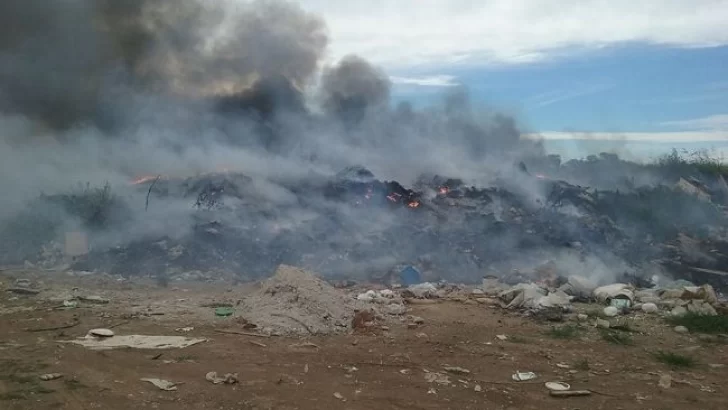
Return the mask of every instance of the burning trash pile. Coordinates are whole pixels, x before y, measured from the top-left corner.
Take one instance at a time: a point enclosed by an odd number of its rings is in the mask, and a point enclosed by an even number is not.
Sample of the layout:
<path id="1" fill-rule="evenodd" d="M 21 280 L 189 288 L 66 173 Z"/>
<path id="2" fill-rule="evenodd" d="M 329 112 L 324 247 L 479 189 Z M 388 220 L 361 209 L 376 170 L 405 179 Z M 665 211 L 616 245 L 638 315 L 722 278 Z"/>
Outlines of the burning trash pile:
<path id="1" fill-rule="evenodd" d="M 272 200 L 254 179 L 238 173 L 220 173 L 187 178 L 157 178 L 134 181 L 125 196 L 146 196 L 149 212 L 137 213 L 136 218 L 167 218 L 165 207 L 184 205 L 184 212 L 172 223 L 190 228 L 176 236 L 150 236 L 108 246 L 92 246 L 103 241 L 104 235 L 141 221 L 130 221 L 129 204 L 105 191 L 98 193 L 111 214 L 107 219 L 84 208 L 91 251 L 83 256 L 77 252 L 67 269 L 87 271 L 100 271 L 127 276 L 144 275 L 174 279 L 191 271 L 220 271 L 250 279 L 264 278 L 280 264 L 298 265 L 321 273 L 328 278 L 391 282 L 391 274 L 395 266 L 413 265 L 422 271 L 424 281 L 444 280 L 461 283 L 476 283 L 489 272 L 511 284 L 533 280 L 553 280 L 559 271 L 612 282 L 625 275 L 649 278 L 655 273 L 709 284 L 721 290 L 728 284 L 728 273 L 722 271 L 728 262 L 728 238 L 725 227 L 725 214 L 721 206 L 680 189 L 661 185 L 629 191 L 600 191 L 546 178 L 530 177 L 527 171 L 520 175 L 544 195 L 536 200 L 497 182 L 490 188 L 471 187 L 459 180 L 440 177 L 420 178 L 411 190 L 394 181 L 380 181 L 364 167 L 350 167 L 330 178 L 313 178 L 305 183 L 278 183 L 276 187 L 286 193 L 286 201 Z M 24 256 L 24 260 L 43 265 L 58 263 L 60 247 L 49 255 L 50 244 L 37 241 L 39 253 Z M 77 202 L 64 200 L 68 210 Z"/>

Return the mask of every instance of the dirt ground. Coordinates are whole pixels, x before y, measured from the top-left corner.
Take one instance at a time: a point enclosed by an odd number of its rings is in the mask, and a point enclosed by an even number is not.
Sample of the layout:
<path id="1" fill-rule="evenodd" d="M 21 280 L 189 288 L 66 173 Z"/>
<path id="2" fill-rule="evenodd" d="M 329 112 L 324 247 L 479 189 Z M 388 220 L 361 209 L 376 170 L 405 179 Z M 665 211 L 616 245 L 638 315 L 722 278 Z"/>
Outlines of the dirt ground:
<path id="1" fill-rule="evenodd" d="M 106 276 L 71 277 L 27 272 L 1 271 L 0 280 L 5 288 L 19 277 L 43 281 L 41 295 L 0 294 L 0 409 L 217 409 L 483 409 L 728 409 L 728 394 L 724 388 L 728 372 L 728 345 L 689 334 L 678 334 L 658 316 L 633 315 L 629 320 L 633 345 L 628 346 L 606 342 L 590 323 L 578 324 L 573 319 L 565 324 L 545 323 L 475 301 L 447 301 L 410 305 L 408 314 L 424 318 L 424 324 L 409 327 L 407 320 L 391 320 L 365 333 L 306 338 L 264 337 L 219 333 L 219 330 L 245 331 L 239 310 L 230 318 L 215 318 L 212 303 L 235 303 L 254 287 L 244 286 L 171 283 L 165 290 L 145 282 L 121 282 Z M 208 338 L 206 342 L 182 349 L 166 350 L 139 350 L 127 349 L 96 351 L 66 343 L 98 327 L 112 328 L 116 334 L 179 335 Z M 550 398 L 543 382 L 565 381 L 575 389 L 592 391 L 590 397 Z M 654 358 L 655 351 L 673 352 L 695 358 L 695 366 L 676 370 Z M 110 299 L 108 304 L 80 303 L 77 308 L 61 309 L 63 297 L 75 293 L 86 293 Z M 238 373 L 239 383 L 214 385 L 204 378 L 207 372 Z M 178 383 L 177 391 L 162 391 L 140 378 L 158 378 Z M 571 324 L 578 327 L 574 336 L 559 338 L 550 329 Z M 533 381 L 515 382 L 510 378 L 515 371 L 533 371 L 539 376 Z M 40 374 L 63 373 L 62 379 L 41 382 Z M 659 387 L 658 381 L 667 374 L 672 380 L 669 388 Z M 448 372 L 446 366 L 470 370 L 467 374 Z M 595 306 L 579 306 L 576 310 L 587 311 Z M 66 329 L 42 330 L 67 325 Z M 183 333 L 183 327 L 195 328 Z"/>

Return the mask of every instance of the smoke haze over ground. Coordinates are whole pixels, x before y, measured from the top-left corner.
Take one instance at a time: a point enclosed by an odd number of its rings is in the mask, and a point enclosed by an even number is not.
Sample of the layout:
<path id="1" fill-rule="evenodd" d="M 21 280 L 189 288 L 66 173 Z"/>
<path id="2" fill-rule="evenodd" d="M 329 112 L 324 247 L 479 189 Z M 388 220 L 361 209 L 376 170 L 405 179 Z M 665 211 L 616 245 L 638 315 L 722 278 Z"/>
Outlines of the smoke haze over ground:
<path id="1" fill-rule="evenodd" d="M 545 203 L 549 191 L 518 163 L 544 157 L 540 142 L 523 138 L 514 118 L 470 106 L 467 90 L 458 89 L 443 97 L 441 104 L 418 111 L 405 104 L 392 108 L 388 75 L 359 56 L 348 56 L 332 66 L 322 67 L 328 41 L 325 22 L 292 3 L 276 1 L 129 0 L 5 0 L 0 3 L 0 174 L 0 220 L 14 220 L 39 194 L 56 195 L 77 189 L 109 202 L 122 202 L 113 214 L 121 220 L 95 230 L 93 245 L 102 248 L 149 238 L 179 238 L 208 223 L 220 224 L 253 234 L 260 247 L 249 252 L 302 247 L 276 232 L 304 231 L 309 243 L 339 243 L 343 249 L 354 247 L 410 218 L 381 208 L 362 209 L 321 196 L 307 195 L 306 188 L 318 189 L 346 167 L 363 166 L 380 180 L 395 180 L 410 188 L 424 175 L 460 178 L 463 186 L 499 186 L 512 192 L 523 209 L 537 209 Z M 206 188 L 187 178 L 215 172 L 224 174 L 218 182 L 233 199 L 212 214 L 191 205 Z M 598 272 L 609 270 L 603 262 L 555 253 L 536 242 L 541 251 L 526 255 L 535 261 L 550 254 L 572 267 L 580 263 Z M 66 207 L 39 210 L 45 218 L 64 221 L 58 232 L 89 228 Z M 385 254 L 369 254 L 353 267 L 336 266 L 329 270 L 384 269 L 403 261 Z M 479 245 L 514 253 L 522 238 L 505 233 Z M 459 257 L 447 254 L 450 243 L 435 236 L 422 240 L 422 246 L 441 247 L 441 261 Z M 344 252 L 324 245 L 308 251 L 322 260 Z M 627 171 L 609 170 L 614 179 L 601 175 L 603 185 L 615 187 Z M 496 200 L 487 206 L 491 215 L 507 214 L 510 205 Z M 604 244 L 594 247 L 608 261 L 619 259 Z M 161 176 L 149 203 L 146 207 L 147 187 L 157 174 Z M 625 270 L 620 259 L 611 271 L 596 276 L 614 275 Z M 454 238 L 461 236 L 455 223 L 445 230 Z M 132 179 L 147 176 L 146 185 L 130 185 Z M 112 195 L 96 190 L 108 182 Z M 236 248 L 236 243 L 219 243 L 219 249 Z M 579 237 L 580 228 L 574 225 L 570 232 Z M 654 183 L 651 175 L 643 183 Z"/>

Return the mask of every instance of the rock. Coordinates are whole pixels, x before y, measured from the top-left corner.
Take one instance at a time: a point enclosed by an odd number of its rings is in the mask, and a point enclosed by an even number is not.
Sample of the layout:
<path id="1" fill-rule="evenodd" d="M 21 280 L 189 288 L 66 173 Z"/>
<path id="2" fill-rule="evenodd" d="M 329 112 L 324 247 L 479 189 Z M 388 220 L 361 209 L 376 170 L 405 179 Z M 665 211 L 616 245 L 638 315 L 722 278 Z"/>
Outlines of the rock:
<path id="1" fill-rule="evenodd" d="M 671 314 L 673 316 L 678 317 L 686 315 L 688 312 L 688 310 L 684 307 L 680 306 L 676 306 L 676 307 L 672 309 Z"/>
<path id="2" fill-rule="evenodd" d="M 674 330 L 676 333 L 685 334 L 689 332 L 689 330 L 684 326 L 676 326 L 674 329 Z"/>
<path id="3" fill-rule="evenodd" d="M 688 312 L 697 314 L 702 315 L 713 316 L 717 316 L 718 314 L 714 307 L 709 304 L 709 303 L 698 300 L 694 300 L 686 306 Z"/>
<path id="4" fill-rule="evenodd" d="M 337 399 L 342 401 L 346 401 L 346 400 L 342 394 L 338 392 L 336 392 L 332 395 Z"/>
<path id="5" fill-rule="evenodd" d="M 602 328 L 606 329 L 610 328 L 610 322 L 606 320 L 598 318 L 596 320 L 596 327 L 598 328 Z"/>
<path id="6" fill-rule="evenodd" d="M 421 317 L 416 316 L 412 316 L 411 319 L 413 323 L 420 325 L 425 323 L 425 320 Z"/>
<path id="7" fill-rule="evenodd" d="M 482 387 L 479 385 L 475 385 L 474 390 L 476 392 L 482 392 Z"/>
<path id="8" fill-rule="evenodd" d="M 605 307 L 603 310 L 604 315 L 608 317 L 615 317 L 619 314 L 619 310 L 617 307 L 611 306 L 607 306 L 609 307 Z"/>
<path id="9" fill-rule="evenodd" d="M 723 364 L 708 364 L 708 366 L 712 369 L 720 369 L 725 367 L 727 365 Z"/>
<path id="10" fill-rule="evenodd" d="M 478 297 L 480 297 L 485 295 L 485 293 L 483 290 L 476 288 L 471 291 L 471 295 Z"/>
<path id="11" fill-rule="evenodd" d="M 652 303 L 646 303 L 642 304 L 641 309 L 644 313 L 655 313 L 659 312 L 659 309 L 656 304 Z"/>
<path id="12" fill-rule="evenodd" d="M 389 304 L 391 305 L 387 305 L 382 309 L 383 313 L 390 315 L 396 316 L 400 316 L 405 314 L 407 311 L 407 307 L 401 304 Z"/>
<path id="13" fill-rule="evenodd" d="M 672 379 L 670 375 L 668 374 L 665 374 L 661 375 L 658 383 L 659 387 L 665 389 L 669 389 L 671 386 Z"/>
<path id="14" fill-rule="evenodd" d="M 587 321 L 589 316 L 586 314 L 578 314 L 577 316 L 577 320 L 581 322 Z"/>
<path id="15" fill-rule="evenodd" d="M 100 328 L 96 328 L 98 329 L 93 329 L 88 332 L 88 334 L 97 337 L 102 337 L 106 338 L 114 336 L 114 332 L 112 330 L 108 329 Z"/>

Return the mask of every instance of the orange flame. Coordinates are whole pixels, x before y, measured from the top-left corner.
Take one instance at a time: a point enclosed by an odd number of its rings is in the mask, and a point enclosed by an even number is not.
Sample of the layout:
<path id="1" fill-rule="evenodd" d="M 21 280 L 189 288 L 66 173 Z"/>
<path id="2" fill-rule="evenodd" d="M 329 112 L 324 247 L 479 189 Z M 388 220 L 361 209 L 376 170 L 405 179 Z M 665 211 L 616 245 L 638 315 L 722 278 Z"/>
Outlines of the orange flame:
<path id="1" fill-rule="evenodd" d="M 158 178 L 158 175 L 144 175 L 146 176 L 141 176 L 132 180 L 131 184 L 135 185 L 142 184 L 147 182 L 152 181 Z"/>
<path id="2" fill-rule="evenodd" d="M 401 198 L 401 194 L 395 193 L 389 194 L 386 198 L 392 202 L 398 202 L 399 198 Z"/>
<path id="3" fill-rule="evenodd" d="M 418 201 L 413 201 L 409 203 L 408 202 L 408 207 L 413 208 L 418 208 L 420 206 L 420 202 Z"/>
<path id="4" fill-rule="evenodd" d="M 448 194 L 449 192 L 449 188 L 446 186 L 444 186 L 439 188 L 439 194 L 444 195 Z"/>

